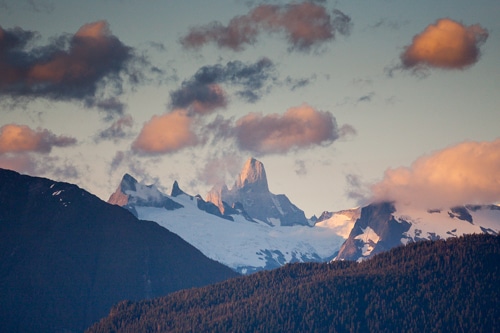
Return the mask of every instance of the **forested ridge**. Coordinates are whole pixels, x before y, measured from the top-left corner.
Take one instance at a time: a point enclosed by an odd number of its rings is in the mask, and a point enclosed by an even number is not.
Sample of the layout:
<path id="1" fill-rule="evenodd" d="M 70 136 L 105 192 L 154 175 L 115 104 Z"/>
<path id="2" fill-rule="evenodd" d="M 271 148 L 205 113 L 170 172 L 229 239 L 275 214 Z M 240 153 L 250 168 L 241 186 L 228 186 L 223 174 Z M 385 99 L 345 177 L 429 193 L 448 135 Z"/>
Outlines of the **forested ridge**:
<path id="1" fill-rule="evenodd" d="M 124 301 L 115 306 L 108 316 L 90 328 L 87 332 L 201 332 L 206 331 L 223 332 L 500 332 L 499 276 L 500 272 L 500 236 L 482 235 L 468 235 L 463 237 L 436 241 L 423 241 L 399 247 L 378 255 L 362 263 L 348 262 L 290 264 L 278 269 L 229 280 L 210 286 L 177 292 L 165 297 L 139 302 Z"/>

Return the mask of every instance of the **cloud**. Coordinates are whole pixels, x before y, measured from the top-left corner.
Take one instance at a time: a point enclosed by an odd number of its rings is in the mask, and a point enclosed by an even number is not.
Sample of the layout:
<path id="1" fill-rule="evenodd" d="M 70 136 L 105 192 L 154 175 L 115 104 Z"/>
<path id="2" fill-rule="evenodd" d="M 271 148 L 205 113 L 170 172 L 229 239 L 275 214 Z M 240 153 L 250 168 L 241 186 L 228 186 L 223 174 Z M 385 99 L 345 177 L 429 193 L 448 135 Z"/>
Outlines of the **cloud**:
<path id="1" fill-rule="evenodd" d="M 110 174 L 116 170 L 120 165 L 122 165 L 127 158 L 127 156 L 126 152 L 122 151 L 117 151 L 110 164 Z"/>
<path id="2" fill-rule="evenodd" d="M 131 115 L 125 115 L 117 120 L 111 124 L 111 126 L 100 132 L 96 135 L 95 140 L 97 142 L 104 140 L 116 140 L 125 138 L 129 136 L 129 133 L 127 133 L 127 128 L 130 129 L 134 123 L 133 119 Z"/>
<path id="3" fill-rule="evenodd" d="M 196 49 L 208 43 L 215 43 L 220 47 L 240 51 L 247 45 L 255 44 L 260 33 L 284 33 L 291 50 L 308 51 L 312 48 L 334 39 L 335 33 L 348 34 L 351 26 L 350 17 L 338 10 L 334 10 L 330 16 L 325 6 L 308 1 L 285 5 L 277 5 L 261 4 L 245 15 L 234 17 L 226 27 L 217 21 L 206 25 L 191 28 L 190 32 L 179 41 L 186 48 Z"/>
<path id="4" fill-rule="evenodd" d="M 132 144 L 133 151 L 140 154 L 153 155 L 171 153 L 175 152 L 183 148 L 194 146 L 200 142 L 193 130 L 193 118 L 189 116 L 187 110 L 178 109 L 168 113 L 158 116 L 153 116 L 151 120 L 144 125 L 140 133 L 136 139 Z"/>
<path id="5" fill-rule="evenodd" d="M 385 173 L 383 180 L 372 186 L 373 197 L 375 201 L 389 200 L 421 207 L 426 209 L 443 208 L 467 204 L 488 204 L 500 202 L 500 138 L 494 141 L 472 142 L 465 142 L 436 152 L 431 155 L 420 157 L 409 167 L 402 167 L 395 169 L 388 169 Z"/>
<path id="6" fill-rule="evenodd" d="M 413 38 L 412 44 L 406 47 L 400 57 L 403 69 L 417 69 L 420 67 L 430 67 L 446 69 L 463 69 L 477 62 L 480 56 L 480 46 L 485 42 L 488 37 L 488 31 L 477 24 L 468 26 L 447 18 L 443 18 L 428 26 L 424 31 Z"/>
<path id="7" fill-rule="evenodd" d="M 214 154 L 204 161 L 202 168 L 197 171 L 197 179 L 208 185 L 219 185 L 226 184 L 227 178 L 234 179 L 239 172 L 244 161 L 243 157 L 234 152 L 225 151 L 221 151 Z"/>
<path id="8" fill-rule="evenodd" d="M 111 98 L 102 99 L 90 98 L 86 98 L 84 102 L 85 106 L 89 108 L 96 107 L 100 110 L 104 111 L 107 115 L 106 119 L 109 120 L 113 119 L 115 115 L 123 115 L 125 109 L 125 105 L 115 97 L 109 97 Z"/>
<path id="9" fill-rule="evenodd" d="M 285 85 L 289 87 L 291 91 L 296 91 L 294 90 L 299 89 L 307 86 L 317 79 L 317 77 L 315 73 L 308 78 L 304 78 L 296 79 L 292 78 L 289 76 L 284 80 Z"/>
<path id="10" fill-rule="evenodd" d="M 0 155 L 0 168 L 12 170 L 22 173 L 34 175 L 37 165 L 36 160 L 32 156 L 28 154 L 14 155 L 9 154 L 9 155 Z"/>
<path id="11" fill-rule="evenodd" d="M 388 28 L 392 30 L 398 30 L 403 26 L 408 25 L 409 21 L 405 20 L 403 21 L 393 20 L 386 18 L 382 18 L 374 24 L 367 27 L 367 29 L 372 30 L 382 28 Z"/>
<path id="12" fill-rule="evenodd" d="M 29 153 L 11 154 L 0 155 L 0 168 L 13 170 L 17 172 L 34 176 L 40 176 L 49 177 L 52 179 L 59 179 L 63 181 L 70 179 L 79 179 L 79 173 L 76 167 L 67 161 L 63 161 L 59 158 L 46 155 L 41 156 L 39 155 L 35 156 L 33 153 Z"/>
<path id="13" fill-rule="evenodd" d="M 364 182 L 360 176 L 353 173 L 348 173 L 350 174 L 346 174 L 345 178 L 347 186 L 345 192 L 348 198 L 355 200 L 358 206 L 364 206 L 368 204 L 370 200 L 371 191 L 370 190 L 370 184 Z"/>
<path id="14" fill-rule="evenodd" d="M 57 136 L 48 130 L 46 129 L 40 129 L 34 130 L 27 126 L 14 124 L 8 124 L 0 127 L 0 154 L 13 153 L 33 152 L 44 153 L 49 153 L 53 147 L 65 147 L 73 145 L 77 142 L 75 138 L 64 136 Z"/>
<path id="15" fill-rule="evenodd" d="M 374 92 L 370 92 L 370 93 L 364 95 L 358 98 L 357 102 L 359 103 L 360 102 L 370 102 L 374 96 L 375 94 Z"/>
<path id="16" fill-rule="evenodd" d="M 27 0 L 30 9 L 35 12 L 39 13 L 43 12 L 47 13 L 51 13 L 54 9 L 54 4 L 46 1 Z"/>
<path id="17" fill-rule="evenodd" d="M 171 93 L 171 106 L 174 108 L 182 108 L 189 109 L 190 112 L 196 114 L 207 114 L 217 109 L 226 107 L 227 103 L 226 93 L 219 84 L 202 84 L 195 82 L 188 84 L 184 84 L 183 87 Z"/>
<path id="18" fill-rule="evenodd" d="M 123 81 L 123 76 L 128 76 L 131 82 L 138 79 L 129 67 L 138 59 L 134 56 L 132 48 L 125 45 L 116 37 L 112 35 L 107 22 L 103 21 L 85 24 L 73 35 L 64 35 L 54 39 L 50 44 L 42 47 L 30 47 L 37 36 L 35 32 L 23 30 L 19 28 L 9 29 L 0 29 L 0 70 L 2 74 L 0 78 L 0 96 L 4 95 L 13 98 L 28 98 L 41 97 L 54 100 L 66 100 L 90 98 L 96 96 L 96 92 L 104 85 L 120 93 Z"/>
<path id="19" fill-rule="evenodd" d="M 233 152 L 238 151 L 246 151 L 255 155 L 278 154 L 284 154 L 290 151 L 310 148 L 316 146 L 327 146 L 337 139 L 346 138 L 356 134 L 356 130 L 349 124 L 338 127 L 335 119 L 331 113 L 317 110 L 305 104 L 301 106 L 288 109 L 283 115 L 277 114 L 263 115 L 259 113 L 251 113 L 236 120 L 232 117 L 228 119 L 218 115 L 208 123 L 204 118 L 184 109 L 178 109 L 160 116 L 154 116 L 144 127 L 132 146 L 134 153 L 146 155 L 158 155 L 176 152 L 182 149 L 195 146 L 210 145 Z"/>
<path id="20" fill-rule="evenodd" d="M 319 111 L 305 104 L 301 106 L 289 109 L 282 115 L 276 114 L 264 115 L 256 113 L 251 113 L 237 120 L 234 130 L 235 137 L 240 148 L 251 152 L 258 155 L 277 153 L 285 153 L 293 149 L 306 148 L 316 145 L 327 145 L 339 138 L 339 132 L 335 118 L 328 112 Z"/>
<path id="21" fill-rule="evenodd" d="M 190 79 L 183 82 L 181 88 L 170 93 L 172 108 L 181 108 L 188 109 L 192 112 L 198 114 L 206 114 L 223 107 L 227 106 L 227 99 L 226 94 L 220 84 L 227 84 L 233 87 L 243 87 L 235 93 L 241 98 L 248 102 L 255 102 L 261 98 L 266 83 L 275 79 L 273 74 L 275 66 L 269 58 L 263 58 L 252 64 L 246 64 L 240 61 L 232 61 L 224 65 L 219 64 L 210 66 L 203 66 Z"/>
<path id="22" fill-rule="evenodd" d="M 295 173 L 300 176 L 303 176 L 307 174 L 308 172 L 306 165 L 304 160 L 296 160 L 295 163 Z"/>

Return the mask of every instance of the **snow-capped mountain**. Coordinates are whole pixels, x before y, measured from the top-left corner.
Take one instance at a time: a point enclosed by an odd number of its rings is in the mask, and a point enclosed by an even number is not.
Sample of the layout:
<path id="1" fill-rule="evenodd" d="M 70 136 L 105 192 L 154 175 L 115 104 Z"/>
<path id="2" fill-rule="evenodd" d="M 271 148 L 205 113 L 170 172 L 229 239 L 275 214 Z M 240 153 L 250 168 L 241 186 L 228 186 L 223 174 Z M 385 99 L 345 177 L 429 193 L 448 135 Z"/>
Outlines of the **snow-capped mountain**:
<path id="1" fill-rule="evenodd" d="M 275 195 L 269 191 L 265 169 L 263 163 L 253 158 L 249 158 L 245 164 L 233 187 L 229 190 L 226 185 L 214 187 L 207 196 L 207 200 L 217 205 L 222 212 L 226 210 L 225 203 L 231 207 L 241 204 L 246 212 L 252 217 L 271 225 L 279 225 L 283 226 L 302 225 L 306 226 L 310 223 L 305 216 L 304 212 L 296 206 L 283 194 Z"/>
<path id="2" fill-rule="evenodd" d="M 345 228 L 354 224 L 356 214 L 345 211 L 339 214 L 331 213 L 329 217 L 315 223 L 304 218 L 300 223 L 285 223 L 288 215 L 295 222 L 297 217 L 305 214 L 288 201 L 269 192 L 263 164 L 251 158 L 245 166 L 235 186 L 233 194 L 244 201 L 251 202 L 248 198 L 253 198 L 254 205 L 245 205 L 238 201 L 229 204 L 224 201 L 218 201 L 218 206 L 209 200 L 205 201 L 199 195 L 195 196 L 190 195 L 181 190 L 176 181 L 172 188 L 171 195 L 162 194 L 154 185 L 143 185 L 129 175 L 125 175 L 118 189 L 111 196 L 108 202 L 125 207 L 141 219 L 153 221 L 175 233 L 194 246 L 207 256 L 224 264 L 241 273 L 245 274 L 264 269 L 276 268 L 287 263 L 298 262 L 327 261 L 333 258 L 346 238 Z M 266 208 L 261 210 L 273 215 L 267 217 L 257 210 L 257 201 Z M 263 196 L 272 202 L 262 202 Z M 248 197 L 243 194 L 248 191 Z M 281 203 L 280 209 L 276 206 Z"/>
<path id="3" fill-rule="evenodd" d="M 200 195 L 192 196 L 181 190 L 178 183 L 174 182 L 170 196 L 165 194 L 152 185 L 143 185 L 129 175 L 125 175 L 118 189 L 110 198 L 109 202 L 125 207 L 141 219 L 154 221 L 180 236 L 210 258 L 218 261 L 241 273 L 250 273 L 258 270 L 275 268 L 290 262 L 325 261 L 335 258 L 339 260 L 361 260 L 400 245 L 421 240 L 454 237 L 465 234 L 478 233 L 500 234 L 500 207 L 495 205 L 454 207 L 447 210 L 420 210 L 410 206 L 384 202 L 338 212 L 323 212 L 319 218 L 306 219 L 303 211 L 298 208 L 284 195 L 276 195 L 270 192 L 263 164 L 250 157 L 230 190 L 226 185 L 212 188 L 204 201 Z"/>
<path id="4" fill-rule="evenodd" d="M 393 247 L 412 242 L 423 240 L 445 239 L 451 237 L 457 237 L 465 234 L 486 233 L 496 235 L 500 233 L 500 206 L 494 205 L 470 205 L 455 207 L 445 210 L 420 210 L 413 207 L 386 202 L 372 204 L 361 209 L 361 213 L 348 237 L 337 255 L 336 260 L 362 260 L 381 252 L 386 251 Z"/>

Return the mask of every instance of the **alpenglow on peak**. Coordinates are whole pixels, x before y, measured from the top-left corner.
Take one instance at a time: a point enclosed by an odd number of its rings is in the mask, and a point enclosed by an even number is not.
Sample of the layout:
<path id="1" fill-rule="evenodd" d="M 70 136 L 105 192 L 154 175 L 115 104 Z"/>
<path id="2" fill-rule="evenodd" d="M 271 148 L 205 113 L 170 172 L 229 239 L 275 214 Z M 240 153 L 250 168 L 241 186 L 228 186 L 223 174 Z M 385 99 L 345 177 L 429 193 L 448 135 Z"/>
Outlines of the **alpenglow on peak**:
<path id="1" fill-rule="evenodd" d="M 249 186 L 265 191 L 269 191 L 266 174 L 264 166 L 261 162 L 257 160 L 252 157 L 248 159 L 243 168 L 235 184 L 235 188 L 243 188 Z"/>

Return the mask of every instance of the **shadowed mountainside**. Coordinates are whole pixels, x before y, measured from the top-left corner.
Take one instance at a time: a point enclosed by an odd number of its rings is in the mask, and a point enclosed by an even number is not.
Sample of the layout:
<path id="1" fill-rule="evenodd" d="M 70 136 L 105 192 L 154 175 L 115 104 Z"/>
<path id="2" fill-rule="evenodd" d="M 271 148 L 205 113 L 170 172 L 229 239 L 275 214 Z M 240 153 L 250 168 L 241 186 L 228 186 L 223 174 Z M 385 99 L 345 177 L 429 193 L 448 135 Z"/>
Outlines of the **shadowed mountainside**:
<path id="1" fill-rule="evenodd" d="M 200 252 L 173 233 L 153 222 L 139 220 L 126 210 L 117 206 L 108 204 L 74 185 L 52 181 L 48 179 L 25 176 L 12 171 L 0 169 L 0 296 L 0 320 L 3 332 L 79 332 L 107 314 L 111 306 L 125 299 L 137 300 L 160 296 L 185 288 L 205 285 L 237 276 L 232 270 L 206 257 Z"/>

